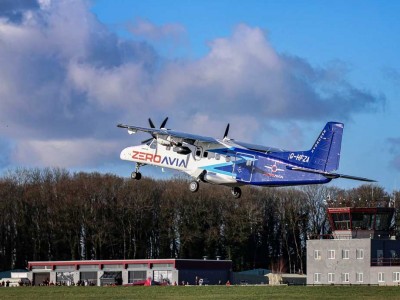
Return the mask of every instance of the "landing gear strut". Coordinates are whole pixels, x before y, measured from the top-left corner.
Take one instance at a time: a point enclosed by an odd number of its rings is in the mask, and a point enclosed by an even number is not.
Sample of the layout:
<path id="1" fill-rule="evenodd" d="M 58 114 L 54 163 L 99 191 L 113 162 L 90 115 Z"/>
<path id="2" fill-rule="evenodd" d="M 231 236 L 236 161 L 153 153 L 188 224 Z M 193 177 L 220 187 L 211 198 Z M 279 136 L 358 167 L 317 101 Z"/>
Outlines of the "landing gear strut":
<path id="1" fill-rule="evenodd" d="M 240 198 L 242 193 L 240 188 L 238 187 L 232 187 L 231 192 L 233 196 L 235 199 L 239 199 Z"/>

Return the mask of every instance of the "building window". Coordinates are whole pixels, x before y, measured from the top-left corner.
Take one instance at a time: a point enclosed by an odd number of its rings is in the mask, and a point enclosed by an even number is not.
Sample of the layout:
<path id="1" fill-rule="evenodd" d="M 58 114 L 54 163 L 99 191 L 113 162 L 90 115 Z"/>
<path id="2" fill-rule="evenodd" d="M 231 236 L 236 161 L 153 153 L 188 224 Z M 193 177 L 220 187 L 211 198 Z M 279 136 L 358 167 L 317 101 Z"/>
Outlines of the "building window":
<path id="1" fill-rule="evenodd" d="M 384 272 L 379 272 L 378 275 L 378 282 L 384 282 L 385 281 L 384 276 Z"/>
<path id="2" fill-rule="evenodd" d="M 328 250 L 328 259 L 335 259 L 335 250 Z"/>
<path id="3" fill-rule="evenodd" d="M 139 281 L 146 280 L 147 276 L 147 271 L 128 271 L 128 283 L 133 283 Z"/>
<path id="4" fill-rule="evenodd" d="M 321 273 L 314 273 L 314 283 L 320 283 L 321 281 Z"/>
<path id="5" fill-rule="evenodd" d="M 363 282 L 363 273 L 356 273 L 356 282 L 360 282 L 359 283 Z"/>
<path id="6" fill-rule="evenodd" d="M 342 259 L 349 259 L 349 252 L 351 252 L 347 249 L 343 249 L 345 250 L 342 250 Z"/>
<path id="7" fill-rule="evenodd" d="M 156 281 L 160 283 L 165 283 L 172 284 L 172 271 L 170 270 L 154 270 L 153 273 L 153 277 L 154 281 Z"/>
<path id="8" fill-rule="evenodd" d="M 364 259 L 364 250 L 362 249 L 356 249 L 356 258 L 359 259 Z"/>
<path id="9" fill-rule="evenodd" d="M 349 273 L 342 273 L 342 282 L 347 282 L 345 283 L 349 282 Z"/>
<path id="10" fill-rule="evenodd" d="M 314 250 L 314 259 L 317 260 L 321 260 L 321 250 Z"/>
<path id="11" fill-rule="evenodd" d="M 400 282 L 400 272 L 393 272 L 393 282 Z"/>
<path id="12" fill-rule="evenodd" d="M 335 273 L 328 273 L 328 282 L 330 283 L 334 283 L 335 281 Z"/>

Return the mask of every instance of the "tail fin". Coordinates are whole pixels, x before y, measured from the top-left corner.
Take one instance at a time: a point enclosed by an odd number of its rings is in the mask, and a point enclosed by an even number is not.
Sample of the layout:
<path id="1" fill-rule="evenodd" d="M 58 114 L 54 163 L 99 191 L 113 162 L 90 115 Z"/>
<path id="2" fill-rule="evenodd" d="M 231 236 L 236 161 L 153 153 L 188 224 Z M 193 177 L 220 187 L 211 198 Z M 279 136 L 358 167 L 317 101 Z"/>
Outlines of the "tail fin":
<path id="1" fill-rule="evenodd" d="M 307 151 L 291 152 L 289 155 L 289 161 L 301 166 L 307 168 L 330 172 L 338 169 L 339 165 L 341 146 L 342 137 L 344 125 L 342 123 L 334 122 L 328 122 L 316 140 L 312 148 Z"/>
<path id="2" fill-rule="evenodd" d="M 310 151 L 310 161 L 311 165 L 309 167 L 316 169 L 322 170 L 328 172 L 333 171 L 338 169 L 339 165 L 341 146 L 344 124 L 335 122 L 328 122 L 315 142 L 313 146 Z"/>

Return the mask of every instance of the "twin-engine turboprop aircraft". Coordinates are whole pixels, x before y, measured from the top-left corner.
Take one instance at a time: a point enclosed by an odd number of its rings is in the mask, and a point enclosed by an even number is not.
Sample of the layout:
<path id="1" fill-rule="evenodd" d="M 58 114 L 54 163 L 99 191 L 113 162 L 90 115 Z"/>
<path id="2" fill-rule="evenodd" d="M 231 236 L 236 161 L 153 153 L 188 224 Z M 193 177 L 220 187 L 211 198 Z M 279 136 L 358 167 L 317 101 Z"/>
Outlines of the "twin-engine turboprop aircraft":
<path id="1" fill-rule="evenodd" d="M 269 147 L 245 143 L 228 138 L 229 123 L 222 139 L 196 135 L 171 130 L 165 128 L 168 117 L 161 124 L 160 129 L 156 129 L 153 123 L 149 118 L 150 128 L 119 124 L 118 127 L 127 129 L 130 134 L 141 132 L 149 133 L 152 137 L 144 141 L 141 145 L 128 147 L 121 151 L 120 158 L 124 160 L 136 162 L 136 170 L 130 175 L 134 179 L 141 179 L 140 166 L 150 165 L 177 170 L 187 173 L 195 179 L 189 184 L 190 191 L 195 192 L 199 189 L 199 182 L 230 186 L 233 197 L 240 198 L 242 192 L 239 186 L 246 185 L 271 186 L 289 186 L 327 183 L 336 178 L 343 178 L 371 182 L 375 181 L 370 179 L 334 173 L 338 168 L 339 162 L 343 129 L 344 124 L 336 122 L 328 122 L 309 151 L 290 151 Z"/>

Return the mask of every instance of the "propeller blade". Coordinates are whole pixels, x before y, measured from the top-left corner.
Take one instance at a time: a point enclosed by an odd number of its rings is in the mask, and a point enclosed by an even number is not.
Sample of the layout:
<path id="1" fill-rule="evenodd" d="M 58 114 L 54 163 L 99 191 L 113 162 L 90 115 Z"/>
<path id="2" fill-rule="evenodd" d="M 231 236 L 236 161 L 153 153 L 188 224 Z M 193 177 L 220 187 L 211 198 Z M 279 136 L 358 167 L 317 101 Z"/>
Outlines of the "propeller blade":
<path id="1" fill-rule="evenodd" d="M 149 117 L 148 122 L 149 120 L 149 124 L 151 128 L 155 128 L 155 126 L 151 119 Z"/>
<path id="2" fill-rule="evenodd" d="M 165 126 L 168 120 L 168 117 L 166 117 L 160 126 L 160 130 L 161 128 L 165 128 Z"/>
<path id="3" fill-rule="evenodd" d="M 230 124 L 228 123 L 224 134 L 223 138 L 226 138 L 228 136 Z"/>

